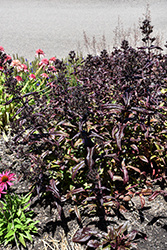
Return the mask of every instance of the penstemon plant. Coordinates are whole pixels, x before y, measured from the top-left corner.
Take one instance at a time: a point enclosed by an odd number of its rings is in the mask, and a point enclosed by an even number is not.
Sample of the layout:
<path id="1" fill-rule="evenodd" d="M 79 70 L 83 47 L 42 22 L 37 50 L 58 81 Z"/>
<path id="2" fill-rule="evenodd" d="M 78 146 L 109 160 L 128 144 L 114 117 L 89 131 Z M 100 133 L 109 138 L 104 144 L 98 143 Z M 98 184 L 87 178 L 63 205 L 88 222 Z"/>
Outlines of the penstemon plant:
<path id="1" fill-rule="evenodd" d="M 0 201 L 0 244 L 4 244 L 5 247 L 8 243 L 15 243 L 17 247 L 17 249 L 20 249 L 20 243 L 25 247 L 26 247 L 26 243 L 25 241 L 26 239 L 32 242 L 33 240 L 31 234 L 33 233 L 37 233 L 37 229 L 35 225 L 40 221 L 37 221 L 34 222 L 32 218 L 33 214 L 33 211 L 27 211 L 27 209 L 30 205 L 30 202 L 31 194 L 27 194 L 26 196 L 22 196 L 20 197 L 14 193 L 10 194 L 8 189 L 7 191 L 8 186 L 12 185 L 13 183 L 9 182 L 14 180 L 14 174 L 10 174 L 9 172 L 4 173 L 4 171 L 0 176 L 0 197 L 2 193 L 6 195 Z M 6 192 L 3 191 L 6 189 Z"/>
<path id="2" fill-rule="evenodd" d="M 126 232 L 129 226 L 129 222 L 125 222 L 125 223 L 117 227 L 111 227 L 113 226 L 108 227 L 108 232 L 106 233 L 99 233 L 92 229 L 87 227 L 78 230 L 73 237 L 73 242 L 87 242 L 87 246 L 97 250 L 108 250 L 113 249 L 117 250 L 136 249 L 136 244 L 132 242 L 135 238 L 138 232 L 139 231 L 134 230 L 131 232 L 127 234 Z M 99 238 L 99 240 L 96 239 L 92 240 L 94 239 L 88 240 L 93 236 L 95 236 Z"/>

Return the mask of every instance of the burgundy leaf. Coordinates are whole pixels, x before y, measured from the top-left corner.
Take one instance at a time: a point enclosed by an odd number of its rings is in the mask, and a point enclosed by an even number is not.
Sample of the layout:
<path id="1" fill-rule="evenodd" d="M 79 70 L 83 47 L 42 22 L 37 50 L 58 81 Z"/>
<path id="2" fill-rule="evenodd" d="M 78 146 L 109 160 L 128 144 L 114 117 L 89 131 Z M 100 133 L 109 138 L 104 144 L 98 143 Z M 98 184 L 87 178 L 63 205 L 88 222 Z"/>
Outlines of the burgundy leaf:
<path id="1" fill-rule="evenodd" d="M 153 45 L 151 45 L 150 49 L 156 49 L 163 50 L 161 47 Z"/>
<path id="2" fill-rule="evenodd" d="M 147 49 L 149 47 L 145 46 L 141 46 L 143 47 L 136 47 L 139 49 Z"/>
<path id="3" fill-rule="evenodd" d="M 149 134 L 149 128 L 150 127 L 146 128 L 146 132 L 144 133 L 146 140 L 148 138 Z"/>
<path id="4" fill-rule="evenodd" d="M 128 195 L 124 197 L 123 200 L 123 201 L 127 201 L 126 202 L 131 200 L 131 197 Z"/>
<path id="5" fill-rule="evenodd" d="M 91 240 L 87 243 L 87 247 L 88 246 L 92 248 L 97 248 L 102 244 L 97 240 Z"/>
<path id="6" fill-rule="evenodd" d="M 144 108 L 136 107 L 132 107 L 131 109 L 132 111 L 136 111 L 140 112 L 144 114 L 154 114 L 154 111 L 151 111 Z"/>
<path id="7" fill-rule="evenodd" d="M 116 153 L 112 153 L 114 154 L 107 154 L 103 156 L 104 158 L 111 157 L 117 161 L 120 161 L 117 156 Z"/>
<path id="8" fill-rule="evenodd" d="M 77 217 L 79 221 L 81 221 L 81 217 L 80 212 L 77 206 L 75 204 L 74 210 Z"/>
<path id="9" fill-rule="evenodd" d="M 50 191 L 55 195 L 56 199 L 57 197 L 60 201 L 61 197 L 59 193 L 59 191 L 56 185 L 57 184 L 58 184 L 58 182 L 56 183 L 54 179 L 53 179 L 51 180 L 50 181 L 50 186 L 47 187 L 46 191 Z"/>
<path id="10" fill-rule="evenodd" d="M 125 106 L 129 106 L 130 105 L 130 101 L 132 97 L 132 93 L 127 93 L 127 91 L 123 97 L 123 101 L 124 99 Z"/>
<path id="11" fill-rule="evenodd" d="M 95 151 L 95 146 L 91 148 L 89 147 L 87 147 L 87 154 L 86 158 L 87 164 L 90 170 L 91 168 L 92 170 L 92 166 L 93 167 L 95 163 L 93 159 L 94 149 Z"/>
<path id="12" fill-rule="evenodd" d="M 141 191 L 142 195 L 147 196 L 152 194 L 152 190 L 150 189 L 142 189 Z"/>
<path id="13" fill-rule="evenodd" d="M 111 170 L 108 170 L 108 172 L 110 176 L 112 181 L 117 181 L 115 180 L 123 181 L 122 177 L 117 175 L 114 175 L 113 171 L 112 173 Z"/>
<path id="14" fill-rule="evenodd" d="M 33 162 L 37 163 L 37 156 L 36 158 L 33 154 L 29 154 L 29 155 L 33 161 Z"/>
<path id="15" fill-rule="evenodd" d="M 154 200 L 160 193 L 160 191 L 156 191 L 147 199 L 150 201 Z"/>
<path id="16" fill-rule="evenodd" d="M 118 129 L 117 126 L 114 126 L 112 130 L 112 134 L 113 140 L 115 138 L 115 134 Z"/>
<path id="17" fill-rule="evenodd" d="M 148 159 L 143 155 L 142 155 L 137 156 L 143 161 L 149 163 Z"/>
<path id="18" fill-rule="evenodd" d="M 85 161 L 84 160 L 82 161 L 74 167 L 72 169 L 72 179 L 73 181 L 78 171 L 85 166 Z"/>
<path id="19" fill-rule="evenodd" d="M 81 192 L 84 192 L 86 190 L 84 188 L 80 187 L 80 188 L 72 190 L 71 193 L 73 194 L 77 194 Z"/>
<path id="20" fill-rule="evenodd" d="M 129 165 L 126 167 L 134 170 L 139 173 L 141 173 L 140 169 L 139 169 L 136 167 L 134 167 L 130 165 Z"/>
<path id="21" fill-rule="evenodd" d="M 125 107 L 121 105 L 117 104 L 103 104 L 102 107 L 110 109 L 114 109 L 120 111 L 125 109 Z"/>
<path id="22" fill-rule="evenodd" d="M 69 137 L 69 134 L 68 134 L 63 131 L 56 131 L 55 134 L 57 136 L 63 137 L 61 136 L 65 137 Z"/>
<path id="23" fill-rule="evenodd" d="M 143 208 L 145 204 L 145 200 L 142 194 L 139 195 L 141 204 L 141 210 Z"/>
<path id="24" fill-rule="evenodd" d="M 111 170 L 108 170 L 108 172 L 111 178 L 111 180 L 113 180 L 114 174 L 115 173 L 111 172 Z"/>
<path id="25" fill-rule="evenodd" d="M 92 131 L 91 134 L 91 135 L 88 136 L 90 137 L 97 137 L 103 140 L 104 138 L 96 133 Z"/>
<path id="26" fill-rule="evenodd" d="M 138 147 L 134 144 L 132 144 L 131 147 L 135 150 L 136 150 L 138 154 L 139 152 Z"/>
<path id="27" fill-rule="evenodd" d="M 75 242 L 79 243 L 84 242 L 88 240 L 89 240 L 92 235 L 96 235 L 97 233 L 98 232 L 93 230 L 93 229 L 86 227 L 85 228 L 79 229 L 74 235 L 72 239 L 73 242 Z"/>
<path id="28" fill-rule="evenodd" d="M 129 180 L 128 172 L 126 168 L 125 163 L 123 160 L 121 164 L 122 165 L 122 169 L 124 176 L 123 175 L 124 186 Z"/>
<path id="29" fill-rule="evenodd" d="M 77 189 L 76 190 L 74 186 L 66 195 L 67 200 L 68 199 L 71 197 L 72 197 L 73 194 L 77 194 L 81 192 L 85 192 L 85 189 L 81 187 Z"/>
<path id="30" fill-rule="evenodd" d="M 80 132 L 76 134 L 72 139 L 72 140 L 78 137 L 79 137 L 80 133 Z"/>
<path id="31" fill-rule="evenodd" d="M 126 221 L 126 222 L 118 227 L 118 235 L 122 234 L 126 231 L 129 226 L 129 221 Z"/>
<path id="32" fill-rule="evenodd" d="M 122 150 L 121 143 L 122 139 L 124 135 L 123 131 L 124 131 L 125 126 L 126 128 L 126 124 L 118 124 L 119 129 L 115 135 L 116 142 L 118 147 L 120 151 Z"/>
<path id="33" fill-rule="evenodd" d="M 128 241 L 130 241 L 134 240 L 139 231 L 135 230 L 134 230 L 126 236 L 128 236 Z"/>
<path id="34" fill-rule="evenodd" d="M 74 127 L 74 128 L 77 127 L 69 122 L 65 122 L 65 121 L 61 124 L 65 126 Z"/>
<path id="35" fill-rule="evenodd" d="M 41 154 L 41 159 L 44 159 L 49 153 L 50 155 L 50 151 L 48 150 L 44 152 Z"/>

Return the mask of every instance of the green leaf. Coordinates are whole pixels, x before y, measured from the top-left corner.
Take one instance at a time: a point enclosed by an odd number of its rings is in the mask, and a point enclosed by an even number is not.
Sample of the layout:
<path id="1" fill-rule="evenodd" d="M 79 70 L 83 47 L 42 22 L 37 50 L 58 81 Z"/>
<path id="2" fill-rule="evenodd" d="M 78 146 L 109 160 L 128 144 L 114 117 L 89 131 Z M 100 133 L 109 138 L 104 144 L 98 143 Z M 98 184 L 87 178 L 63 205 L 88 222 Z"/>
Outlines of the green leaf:
<path id="1" fill-rule="evenodd" d="M 27 238 L 32 242 L 33 241 L 32 237 L 28 231 L 25 231 Z"/>
<path id="2" fill-rule="evenodd" d="M 19 208 L 18 212 L 17 213 L 18 216 L 20 217 L 20 216 L 22 212 L 23 211 Z"/>
<path id="3" fill-rule="evenodd" d="M 32 222 L 34 221 L 30 218 L 29 217 L 26 221 L 26 224 L 30 224 L 28 223 Z"/>
<path id="4" fill-rule="evenodd" d="M 20 232 L 18 239 L 19 237 L 19 240 L 23 245 L 25 248 L 26 246 L 24 239 L 24 235 L 21 233 Z"/>
<path id="5" fill-rule="evenodd" d="M 26 217 L 24 213 L 22 212 L 20 219 L 23 221 L 27 220 L 26 219 Z"/>
<path id="6" fill-rule="evenodd" d="M 22 221 L 18 218 L 15 218 L 14 220 L 14 224 L 18 224 L 22 225 Z"/>
<path id="7" fill-rule="evenodd" d="M 15 231 L 14 230 L 10 230 L 5 236 L 5 238 L 9 238 L 11 236 L 15 235 Z"/>
<path id="8" fill-rule="evenodd" d="M 10 231 L 13 225 L 11 224 L 13 223 L 8 223 L 7 230 Z"/>
<path id="9" fill-rule="evenodd" d="M 23 207 L 23 211 L 24 210 L 30 206 L 30 203 L 27 204 L 27 205 Z"/>
<path id="10" fill-rule="evenodd" d="M 4 235 L 4 230 L 6 233 L 6 228 L 1 229 L 3 228 L 1 228 L 0 232 L 0 236 Z"/>
<path id="11" fill-rule="evenodd" d="M 24 203 L 25 205 L 28 201 L 29 202 L 30 199 L 32 194 L 31 194 L 26 197 L 25 195 L 24 199 Z"/>
<path id="12" fill-rule="evenodd" d="M 23 230 L 24 229 L 24 225 L 17 224 L 16 226 L 15 224 L 15 228 L 18 229 L 22 229 Z"/>
<path id="13" fill-rule="evenodd" d="M 9 239 L 5 239 L 5 241 L 4 246 L 5 246 L 10 242 L 14 241 L 15 237 L 13 236 L 12 235 Z"/>
<path id="14" fill-rule="evenodd" d="M 6 222 L 2 222 L 1 224 L 0 222 L 0 230 L 5 223 L 6 225 Z"/>
<path id="15" fill-rule="evenodd" d="M 38 220 L 33 223 L 34 225 L 41 222 Z"/>
<path id="16" fill-rule="evenodd" d="M 0 199 L 0 203 L 4 204 L 2 205 L 4 206 L 7 204 L 1 200 Z M 0 211 L 2 209 L 0 205 Z"/>

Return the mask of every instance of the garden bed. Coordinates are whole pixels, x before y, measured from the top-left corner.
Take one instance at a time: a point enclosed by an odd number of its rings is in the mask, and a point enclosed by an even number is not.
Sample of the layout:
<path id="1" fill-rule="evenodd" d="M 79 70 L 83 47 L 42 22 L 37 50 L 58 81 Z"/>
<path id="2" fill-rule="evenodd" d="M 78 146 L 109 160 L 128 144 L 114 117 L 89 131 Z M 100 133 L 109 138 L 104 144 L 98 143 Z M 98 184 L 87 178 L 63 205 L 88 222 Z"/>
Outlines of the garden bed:
<path id="1" fill-rule="evenodd" d="M 45 200 L 35 203 L 31 208 L 35 213 L 35 220 L 40 220 L 39 227 L 39 235 L 32 236 L 34 240 L 33 244 L 27 244 L 27 250 L 53 250 L 51 249 L 59 250 L 84 250 L 86 246 L 75 243 L 72 242 L 72 237 L 79 228 L 90 225 L 94 228 L 100 230 L 99 220 L 98 216 L 93 217 L 83 216 L 82 223 L 78 223 L 77 219 L 68 212 L 71 207 L 70 203 L 65 204 L 63 208 L 65 214 L 65 218 L 63 222 L 58 218 L 57 208 L 50 209 L 50 205 L 46 204 Z M 119 216 L 113 212 L 106 220 L 108 225 L 119 225 L 127 221 L 131 222 L 129 230 L 135 229 L 147 234 L 147 241 L 141 237 L 135 240 L 138 250 L 145 250 L 156 249 L 165 250 L 167 247 L 167 201 L 163 196 L 159 196 L 150 203 L 147 198 L 146 203 L 143 209 L 141 209 L 141 205 L 139 197 L 134 197 L 127 208 L 127 212 L 123 211 Z M 9 166 L 13 165 L 12 169 L 19 170 L 19 164 L 18 160 L 12 152 L 5 145 L 3 138 L 0 139 L 0 156 L 2 159 L 2 164 Z M 32 184 L 26 182 L 23 178 L 20 182 L 12 186 L 12 190 L 19 194 L 25 194 L 29 191 L 28 187 Z M 157 183 L 154 183 L 154 190 L 161 189 L 161 182 Z M 2 250 L 13 250 L 17 249 L 16 246 L 12 248 L 10 247 L 1 247 Z M 166 186 L 165 190 L 167 190 Z"/>
<path id="2" fill-rule="evenodd" d="M 92 249 L 134 249 L 137 245 L 137 249 L 166 249 L 167 223 L 167 208 L 166 204 L 167 190 L 167 55 L 162 54 L 162 48 L 153 44 L 155 38 L 150 36 L 153 27 L 146 18 L 141 27 L 144 45 L 136 49 L 130 47 L 128 41 L 123 40 L 120 48 L 115 48 L 111 54 L 104 49 L 99 56 L 89 55 L 85 58 L 78 57 L 73 50 L 65 61 L 53 57 L 49 59 L 43 58 L 44 52 L 40 49 L 36 51 L 36 59 L 30 63 L 22 58 L 13 59 L 0 48 L 1 113 L 0 117 L 1 135 L 0 152 L 1 156 L 0 191 L 1 200 L 0 213 L 0 243 L 4 245 L 5 250 L 12 243 L 14 249 Z"/>

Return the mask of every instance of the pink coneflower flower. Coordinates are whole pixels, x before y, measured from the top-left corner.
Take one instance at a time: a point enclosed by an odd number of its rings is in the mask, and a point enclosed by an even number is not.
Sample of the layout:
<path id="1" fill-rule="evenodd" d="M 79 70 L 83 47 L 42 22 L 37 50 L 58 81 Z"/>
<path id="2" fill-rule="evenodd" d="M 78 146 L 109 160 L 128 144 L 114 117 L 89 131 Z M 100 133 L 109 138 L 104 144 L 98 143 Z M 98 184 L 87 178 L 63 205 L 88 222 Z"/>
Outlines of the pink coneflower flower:
<path id="1" fill-rule="evenodd" d="M 11 66 L 16 67 L 21 66 L 21 62 L 20 61 L 16 59 L 17 60 L 14 60 L 11 62 Z"/>
<path id="2" fill-rule="evenodd" d="M 51 66 L 48 67 L 48 71 L 57 72 L 56 68 L 55 67 L 51 65 Z"/>
<path id="3" fill-rule="evenodd" d="M 18 82 L 19 82 L 23 81 L 22 77 L 18 75 L 18 76 L 15 77 L 15 80 L 16 78 Z"/>
<path id="4" fill-rule="evenodd" d="M 42 65 L 46 66 L 44 65 L 49 65 L 49 60 L 47 58 L 43 58 L 39 64 L 39 66 L 44 66 Z"/>
<path id="5" fill-rule="evenodd" d="M 52 57 L 48 60 L 52 62 L 56 61 L 56 58 L 55 57 Z"/>
<path id="6" fill-rule="evenodd" d="M 3 187 L 0 187 L 0 197 L 1 199 L 1 194 L 5 194 L 7 193 L 3 191 Z"/>
<path id="7" fill-rule="evenodd" d="M 4 49 L 1 45 L 0 47 L 0 51 L 4 51 Z"/>
<path id="8" fill-rule="evenodd" d="M 4 61 L 4 63 L 10 60 L 12 60 L 11 56 L 10 55 L 6 55 L 6 57 Z"/>
<path id="9" fill-rule="evenodd" d="M 29 77 L 31 80 L 34 79 L 36 79 L 36 76 L 34 74 L 30 74 Z"/>
<path id="10" fill-rule="evenodd" d="M 4 69 L 1 65 L 0 67 L 0 71 L 3 71 Z"/>
<path id="11" fill-rule="evenodd" d="M 23 67 L 20 61 L 16 59 L 17 60 L 13 60 L 11 63 L 11 66 L 15 67 L 17 70 L 19 72 L 23 70 Z"/>
<path id="12" fill-rule="evenodd" d="M 29 72 L 27 65 L 23 64 L 22 65 L 23 71 L 25 72 Z"/>
<path id="13" fill-rule="evenodd" d="M 39 55 L 45 56 L 45 52 L 44 54 L 43 50 L 39 49 L 37 50 L 36 51 L 35 56 L 41 56 Z"/>
<path id="14" fill-rule="evenodd" d="M 2 188 L 7 190 L 7 183 L 9 186 L 13 185 L 13 183 L 9 181 L 14 181 L 15 179 L 14 175 L 16 175 L 14 173 L 10 174 L 10 171 L 6 171 L 6 174 L 4 171 L 1 175 L 0 173 L 0 187 L 2 187 Z"/>
<path id="15" fill-rule="evenodd" d="M 49 78 L 49 77 L 46 73 L 42 73 L 41 76 L 44 78 Z"/>

